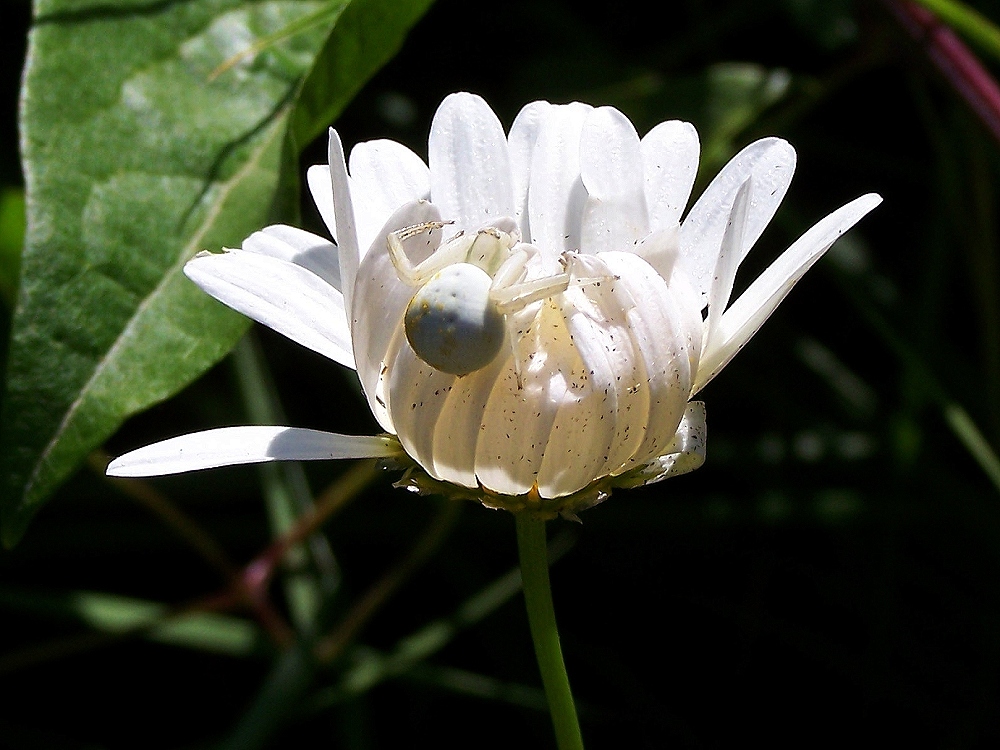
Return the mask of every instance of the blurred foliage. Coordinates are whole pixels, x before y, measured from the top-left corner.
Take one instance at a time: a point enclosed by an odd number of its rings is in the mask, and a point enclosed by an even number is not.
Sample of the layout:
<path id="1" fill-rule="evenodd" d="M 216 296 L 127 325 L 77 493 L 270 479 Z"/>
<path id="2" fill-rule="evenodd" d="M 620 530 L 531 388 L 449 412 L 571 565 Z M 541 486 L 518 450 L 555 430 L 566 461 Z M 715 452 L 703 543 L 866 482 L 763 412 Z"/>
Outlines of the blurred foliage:
<path id="1" fill-rule="evenodd" d="M 8 308 L 13 306 L 18 283 L 21 252 L 23 246 L 25 230 L 25 202 L 23 189 L 5 185 L 0 191 L 0 296 Z"/>
<path id="2" fill-rule="evenodd" d="M 988 18 L 966 4 L 952 0 L 915 0 L 921 5 L 931 11 L 942 21 L 970 39 L 986 52 L 994 57 L 1000 57 L 1000 29 Z"/>
<path id="3" fill-rule="evenodd" d="M 137 7 L 125 0 L 91 8 L 62 0 L 37 3 L 25 70 L 21 111 L 22 155 L 29 199 L 23 270 L 12 330 L 0 438 L 4 484 L 0 485 L 0 532 L 6 546 L 15 544 L 40 503 L 131 415 L 174 394 L 223 357 L 247 328 L 247 321 L 202 295 L 182 274 L 183 263 L 201 248 L 234 246 L 256 228 L 279 219 L 294 221 L 297 215 L 296 136 L 315 135 L 392 52 L 427 0 L 404 3 L 367 0 L 351 15 L 349 1 L 279 0 L 248 4 L 227 0 L 212 0 Z M 312 73 L 336 62 L 338 76 Z M 328 104 L 315 106 L 317 84 Z M 398 23 L 383 24 L 389 6 Z M 348 30 L 337 30 L 344 15 L 348 15 Z M 303 92 L 308 106 L 294 107 Z"/>
<path id="4" fill-rule="evenodd" d="M 758 738 L 776 747 L 823 747 L 865 741 L 932 748 L 988 748 L 1000 741 L 1000 468 L 1000 267 L 997 226 L 1000 146 L 929 56 L 928 39 L 913 39 L 882 0 L 686 0 L 657 11 L 634 1 L 592 11 L 561 0 L 517 1 L 498 6 L 441 0 L 417 23 L 424 5 L 356 0 L 338 15 L 316 2 L 58 3 L 40 3 L 31 43 L 50 51 L 27 69 L 21 155 L 28 171 L 28 232 L 3 412 L 7 487 L 21 488 L 90 378 L 187 244 L 233 244 L 274 215 L 296 216 L 303 167 L 326 160 L 324 139 L 309 141 L 336 116 L 343 140 L 393 137 L 424 154 L 430 117 L 443 95 L 459 89 L 482 93 L 508 126 L 523 103 L 539 98 L 618 105 L 644 132 L 661 120 L 683 116 L 696 124 L 705 146 L 699 186 L 753 137 L 780 134 L 799 150 L 799 176 L 737 282 L 749 280 L 810 223 L 857 194 L 880 191 L 886 202 L 832 250 L 705 394 L 711 431 L 707 464 L 695 474 L 617 496 L 583 515 L 583 525 L 553 524 L 553 584 L 566 655 L 589 747 L 726 747 Z M 45 482 L 4 533 L 13 541 L 45 495 L 68 478 L 0 566 L 0 600 L 5 626 L 0 746 L 13 748 L 342 747 L 396 747 L 418 736 L 444 747 L 552 746 L 517 580 L 512 518 L 471 505 L 458 509 L 397 490 L 369 465 L 233 468 L 142 483 L 104 480 L 102 453 L 87 453 L 101 444 L 112 455 L 164 436 L 226 424 L 271 421 L 364 434 L 375 427 L 352 374 L 263 330 L 185 390 L 117 427 L 130 414 L 176 392 L 231 348 L 245 324 L 179 284 L 186 330 L 206 352 L 188 359 L 164 354 L 162 333 L 144 339 L 102 419 L 83 418 Z M 7 331 L 25 217 L 13 111 L 30 12 L 13 1 L 3 33 L 5 120 L 0 131 L 0 316 Z M 271 166 L 246 183 L 246 212 L 221 212 L 211 240 L 195 239 L 224 182 L 265 152 Z M 158 86 L 159 128 L 134 120 L 117 95 L 137 79 Z M 178 53 L 189 39 L 216 39 L 220 47 L 189 70 Z M 260 55 L 234 60 L 242 79 L 209 73 L 257 39 L 269 42 Z M 946 3 L 999 20 L 1000 2 Z M 313 514 L 325 518 L 321 531 L 280 542 Z M 322 233 L 316 209 L 305 202 L 300 221 Z M 361 88 L 415 21 L 398 55 Z M 302 34 L 280 35 L 284 23 L 310 16 Z M 956 33 L 980 52 L 975 33 L 956 23 Z M 103 279 L 117 279 L 113 296 L 97 294 Z M 85 114 L 97 98 L 107 105 L 96 118 Z M 110 32 L 133 42 L 108 46 Z"/>

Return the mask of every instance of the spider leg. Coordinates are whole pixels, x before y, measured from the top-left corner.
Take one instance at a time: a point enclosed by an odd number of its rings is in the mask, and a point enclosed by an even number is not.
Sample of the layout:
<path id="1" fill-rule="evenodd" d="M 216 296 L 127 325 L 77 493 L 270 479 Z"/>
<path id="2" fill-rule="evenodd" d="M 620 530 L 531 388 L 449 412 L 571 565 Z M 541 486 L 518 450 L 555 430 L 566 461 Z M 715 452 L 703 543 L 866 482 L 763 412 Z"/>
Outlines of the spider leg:
<path id="1" fill-rule="evenodd" d="M 571 278 L 569 273 L 563 273 L 530 281 L 514 283 L 502 288 L 494 287 L 490 293 L 500 312 L 507 314 L 512 314 L 535 302 L 554 296 L 566 290 L 570 286 Z"/>
<path id="2" fill-rule="evenodd" d="M 435 274 L 453 263 L 463 262 L 470 246 L 474 242 L 474 238 L 460 234 L 437 248 L 423 261 L 414 265 L 406 255 L 403 242 L 423 233 L 439 230 L 451 222 L 427 222 L 401 229 L 388 235 L 387 243 L 390 259 L 401 281 L 411 286 L 420 286 L 425 283 Z"/>

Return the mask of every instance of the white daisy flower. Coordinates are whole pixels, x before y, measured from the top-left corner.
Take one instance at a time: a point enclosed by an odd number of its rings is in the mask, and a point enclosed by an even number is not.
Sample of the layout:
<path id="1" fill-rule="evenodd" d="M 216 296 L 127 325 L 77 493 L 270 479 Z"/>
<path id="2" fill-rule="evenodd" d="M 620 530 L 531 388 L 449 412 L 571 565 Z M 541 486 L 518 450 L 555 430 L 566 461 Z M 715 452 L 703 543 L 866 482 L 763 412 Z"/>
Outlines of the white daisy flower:
<path id="1" fill-rule="evenodd" d="M 151 476 L 239 463 L 368 457 L 409 457 L 415 465 L 407 481 L 419 490 L 453 488 L 493 506 L 570 513 L 602 500 L 614 486 L 636 486 L 695 469 L 705 460 L 705 405 L 690 401 L 740 350 L 809 267 L 845 232 L 882 200 L 875 194 L 864 195 L 829 215 L 805 233 L 730 305 L 737 268 L 774 214 L 792 179 L 796 153 L 787 142 L 773 137 L 750 144 L 727 164 L 682 220 L 698 167 L 699 141 L 693 125 L 677 121 L 662 122 L 641 139 L 628 119 L 614 108 L 534 102 L 520 112 L 507 135 L 490 107 L 480 97 L 462 92 L 445 98 L 431 124 L 428 165 L 401 144 L 381 139 L 354 146 L 347 165 L 337 132 L 330 132 L 329 165 L 309 169 L 309 187 L 335 242 L 284 225 L 270 226 L 221 254 L 201 253 L 184 270 L 204 290 L 231 308 L 356 371 L 384 437 L 356 437 L 288 427 L 234 427 L 183 436 L 131 452 L 109 464 L 113 476 Z"/>

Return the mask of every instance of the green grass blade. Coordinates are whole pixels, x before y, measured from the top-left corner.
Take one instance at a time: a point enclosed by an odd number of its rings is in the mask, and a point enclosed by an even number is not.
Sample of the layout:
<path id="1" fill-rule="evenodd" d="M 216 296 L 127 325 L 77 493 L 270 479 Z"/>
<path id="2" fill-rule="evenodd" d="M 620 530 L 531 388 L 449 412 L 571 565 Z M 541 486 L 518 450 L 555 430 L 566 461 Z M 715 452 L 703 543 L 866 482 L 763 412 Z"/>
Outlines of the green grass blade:
<path id="1" fill-rule="evenodd" d="M 100 592 L 78 591 L 60 594 L 4 588 L 0 590 L 0 608 L 10 611 L 77 621 L 98 632 L 123 636 L 138 633 L 150 640 L 186 648 L 239 657 L 244 657 L 260 651 L 262 641 L 259 630 L 254 623 L 239 618 L 208 612 L 191 612 L 175 614 L 167 604 Z"/>

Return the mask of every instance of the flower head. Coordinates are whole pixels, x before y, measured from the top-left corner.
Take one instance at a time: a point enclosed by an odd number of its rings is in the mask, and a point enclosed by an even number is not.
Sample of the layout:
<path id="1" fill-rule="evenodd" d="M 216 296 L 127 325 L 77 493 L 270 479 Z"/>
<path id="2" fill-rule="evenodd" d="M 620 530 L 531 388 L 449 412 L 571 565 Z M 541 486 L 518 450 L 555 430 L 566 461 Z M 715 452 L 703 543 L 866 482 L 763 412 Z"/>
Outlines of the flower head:
<path id="1" fill-rule="evenodd" d="M 604 498 L 611 487 L 645 484 L 699 467 L 705 458 L 705 406 L 689 400 L 732 359 L 810 266 L 848 229 L 882 200 L 873 193 L 854 200 L 813 226 L 730 304 L 737 267 L 771 220 L 789 185 L 796 155 L 788 143 L 775 137 L 753 142 L 728 163 L 682 220 L 697 170 L 700 143 L 694 127 L 679 121 L 662 122 L 641 139 L 627 118 L 614 108 L 534 102 L 521 110 L 508 135 L 483 99 L 463 92 L 446 97 L 432 121 L 427 164 L 399 143 L 382 140 L 355 145 L 347 164 L 337 132 L 331 130 L 329 165 L 309 169 L 308 184 L 336 243 L 282 224 L 252 234 L 238 250 L 198 255 L 186 265 L 186 275 L 215 298 L 357 372 L 370 408 L 387 436 L 369 439 L 293 428 L 232 428 L 186 436 L 144 448 L 115 460 L 107 471 L 118 476 L 151 475 L 253 461 L 406 455 L 422 469 L 411 478 L 416 487 L 461 487 L 491 505 L 571 513 Z"/>

